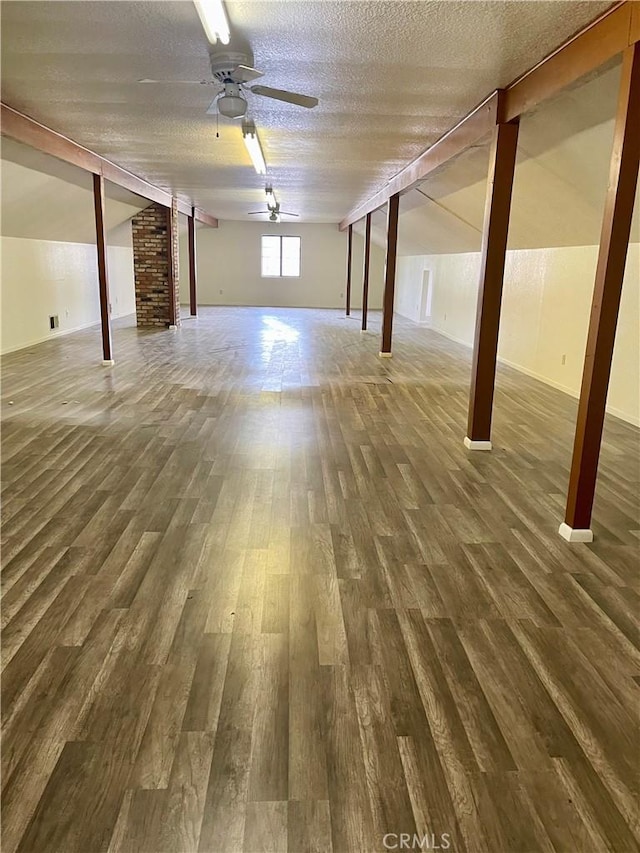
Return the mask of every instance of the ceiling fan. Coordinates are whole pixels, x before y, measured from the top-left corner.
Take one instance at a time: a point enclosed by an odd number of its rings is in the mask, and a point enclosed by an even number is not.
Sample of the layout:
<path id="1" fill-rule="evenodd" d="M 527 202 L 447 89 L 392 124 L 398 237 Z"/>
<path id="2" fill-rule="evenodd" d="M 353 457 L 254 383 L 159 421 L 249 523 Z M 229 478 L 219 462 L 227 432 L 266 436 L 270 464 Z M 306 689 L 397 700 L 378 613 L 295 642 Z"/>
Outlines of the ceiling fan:
<path id="1" fill-rule="evenodd" d="M 313 108 L 319 103 L 317 98 L 288 91 L 260 85 L 254 86 L 245 85 L 263 76 L 263 72 L 251 67 L 251 57 L 244 53 L 225 49 L 211 52 L 210 57 L 213 80 L 187 81 L 164 81 L 145 78 L 137 82 L 142 83 L 198 83 L 204 85 L 216 85 L 220 87 L 219 91 L 206 112 L 213 115 L 217 112 L 226 117 L 235 118 L 244 116 L 247 110 L 246 90 L 254 94 L 307 108 Z"/>
<path id="2" fill-rule="evenodd" d="M 299 214 L 283 211 L 280 208 L 280 203 L 276 201 L 273 205 L 267 203 L 267 209 L 259 211 L 249 212 L 248 215 L 268 215 L 268 220 L 274 222 L 280 221 L 280 216 L 283 215 L 297 217 L 299 216 Z"/>

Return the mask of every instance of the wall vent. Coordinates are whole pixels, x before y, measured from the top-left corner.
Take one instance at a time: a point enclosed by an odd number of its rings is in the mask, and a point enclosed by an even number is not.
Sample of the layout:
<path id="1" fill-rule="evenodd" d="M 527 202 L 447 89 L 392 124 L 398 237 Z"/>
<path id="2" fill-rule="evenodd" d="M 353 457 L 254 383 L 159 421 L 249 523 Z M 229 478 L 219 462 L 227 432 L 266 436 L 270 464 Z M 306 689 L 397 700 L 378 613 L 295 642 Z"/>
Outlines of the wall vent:
<path id="1" fill-rule="evenodd" d="M 58 315 L 49 315 L 50 330 L 54 330 L 59 328 L 59 319 Z"/>

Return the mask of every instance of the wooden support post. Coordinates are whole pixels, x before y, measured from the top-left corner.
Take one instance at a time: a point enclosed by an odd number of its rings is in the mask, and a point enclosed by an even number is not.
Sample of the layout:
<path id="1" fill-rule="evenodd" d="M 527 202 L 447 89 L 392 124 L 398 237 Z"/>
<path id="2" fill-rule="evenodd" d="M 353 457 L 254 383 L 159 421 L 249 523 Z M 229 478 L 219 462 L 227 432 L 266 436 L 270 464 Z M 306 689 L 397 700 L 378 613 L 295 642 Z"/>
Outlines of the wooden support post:
<path id="1" fill-rule="evenodd" d="M 495 127 L 489 168 L 483 230 L 481 267 L 477 309 L 467 434 L 464 441 L 466 448 L 476 450 L 491 450 L 491 420 L 495 380 L 500 314 L 509 219 L 519 126 L 516 120 L 511 122 L 499 122 Z"/>
<path id="2" fill-rule="evenodd" d="M 352 249 L 353 227 L 350 223 L 348 230 L 347 266 L 346 293 L 346 315 L 349 316 L 351 312 L 351 286 L 352 264 Z"/>
<path id="3" fill-rule="evenodd" d="M 169 329 L 176 330 L 178 323 L 178 309 L 176 303 L 176 267 L 174 229 L 176 226 L 175 218 L 176 216 L 175 205 L 173 201 L 171 206 L 166 208 L 167 222 L 167 276 L 168 296 L 169 302 L 168 311 Z"/>
<path id="4" fill-rule="evenodd" d="M 385 284 L 383 302 L 382 340 L 380 357 L 392 357 L 392 332 L 395 288 L 397 247 L 399 204 L 399 193 L 391 196 L 388 202 L 387 223 L 387 235 L 385 273 Z"/>
<path id="5" fill-rule="evenodd" d="M 190 309 L 190 315 L 194 317 L 197 316 L 197 287 L 196 264 L 196 245 L 195 222 L 195 208 L 191 208 L 191 214 L 188 218 L 188 240 L 189 262 Z"/>
<path id="6" fill-rule="evenodd" d="M 368 292 L 369 284 L 370 251 L 371 235 L 371 213 L 367 213 L 366 217 L 363 274 L 363 286 L 362 309 L 362 321 L 361 332 L 367 331 Z"/>
<path id="7" fill-rule="evenodd" d="M 568 541 L 589 542 L 594 538 L 590 528 L 611 364 L 638 177 L 640 149 L 640 42 L 624 51 L 608 188 L 603 219 L 576 427 L 565 520 L 558 531 Z"/>
<path id="8" fill-rule="evenodd" d="M 115 363 L 113 358 L 110 316 L 110 305 L 107 258 L 107 242 L 105 220 L 105 204 L 104 179 L 102 175 L 93 173 L 94 210 L 95 212 L 99 291 L 102 339 L 103 365 L 111 365 Z"/>

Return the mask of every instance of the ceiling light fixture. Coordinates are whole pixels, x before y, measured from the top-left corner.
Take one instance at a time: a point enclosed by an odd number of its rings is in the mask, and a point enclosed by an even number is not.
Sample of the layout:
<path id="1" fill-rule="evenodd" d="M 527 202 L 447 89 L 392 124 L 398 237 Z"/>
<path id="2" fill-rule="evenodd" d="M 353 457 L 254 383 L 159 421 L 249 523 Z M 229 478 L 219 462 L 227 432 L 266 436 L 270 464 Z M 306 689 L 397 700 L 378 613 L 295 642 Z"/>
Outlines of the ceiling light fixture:
<path id="1" fill-rule="evenodd" d="M 245 115 L 247 108 L 247 102 L 243 96 L 239 85 L 232 83 L 224 83 L 224 93 L 219 96 L 216 102 L 219 114 L 229 118 L 237 118 Z"/>
<path id="2" fill-rule="evenodd" d="M 244 121 L 242 124 L 242 131 L 244 142 L 250 156 L 256 172 L 262 175 L 266 174 L 266 165 L 260 143 L 255 125 L 253 121 Z"/>
<path id="3" fill-rule="evenodd" d="M 273 210 L 277 208 L 278 205 L 275 193 L 272 187 L 268 185 L 265 189 L 265 191 L 267 198 L 267 206 L 269 210 Z"/>
<path id="4" fill-rule="evenodd" d="M 222 0 L 194 0 L 194 4 L 198 13 L 209 42 L 213 45 L 219 39 L 222 44 L 227 45 L 230 39 L 230 31 L 228 21 Z"/>

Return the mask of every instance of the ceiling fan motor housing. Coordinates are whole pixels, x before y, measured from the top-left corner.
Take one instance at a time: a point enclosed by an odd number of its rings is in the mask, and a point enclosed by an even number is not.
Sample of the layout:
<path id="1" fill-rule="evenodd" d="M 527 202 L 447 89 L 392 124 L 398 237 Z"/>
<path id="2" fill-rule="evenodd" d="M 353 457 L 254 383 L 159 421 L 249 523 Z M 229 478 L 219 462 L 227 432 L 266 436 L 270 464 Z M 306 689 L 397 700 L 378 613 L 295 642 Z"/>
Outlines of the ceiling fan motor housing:
<path id="1" fill-rule="evenodd" d="M 252 66 L 253 58 L 248 54 L 241 51 L 224 50 L 213 51 L 210 55 L 210 59 L 211 69 L 213 77 L 221 83 L 232 82 L 232 73 L 239 65 Z"/>

